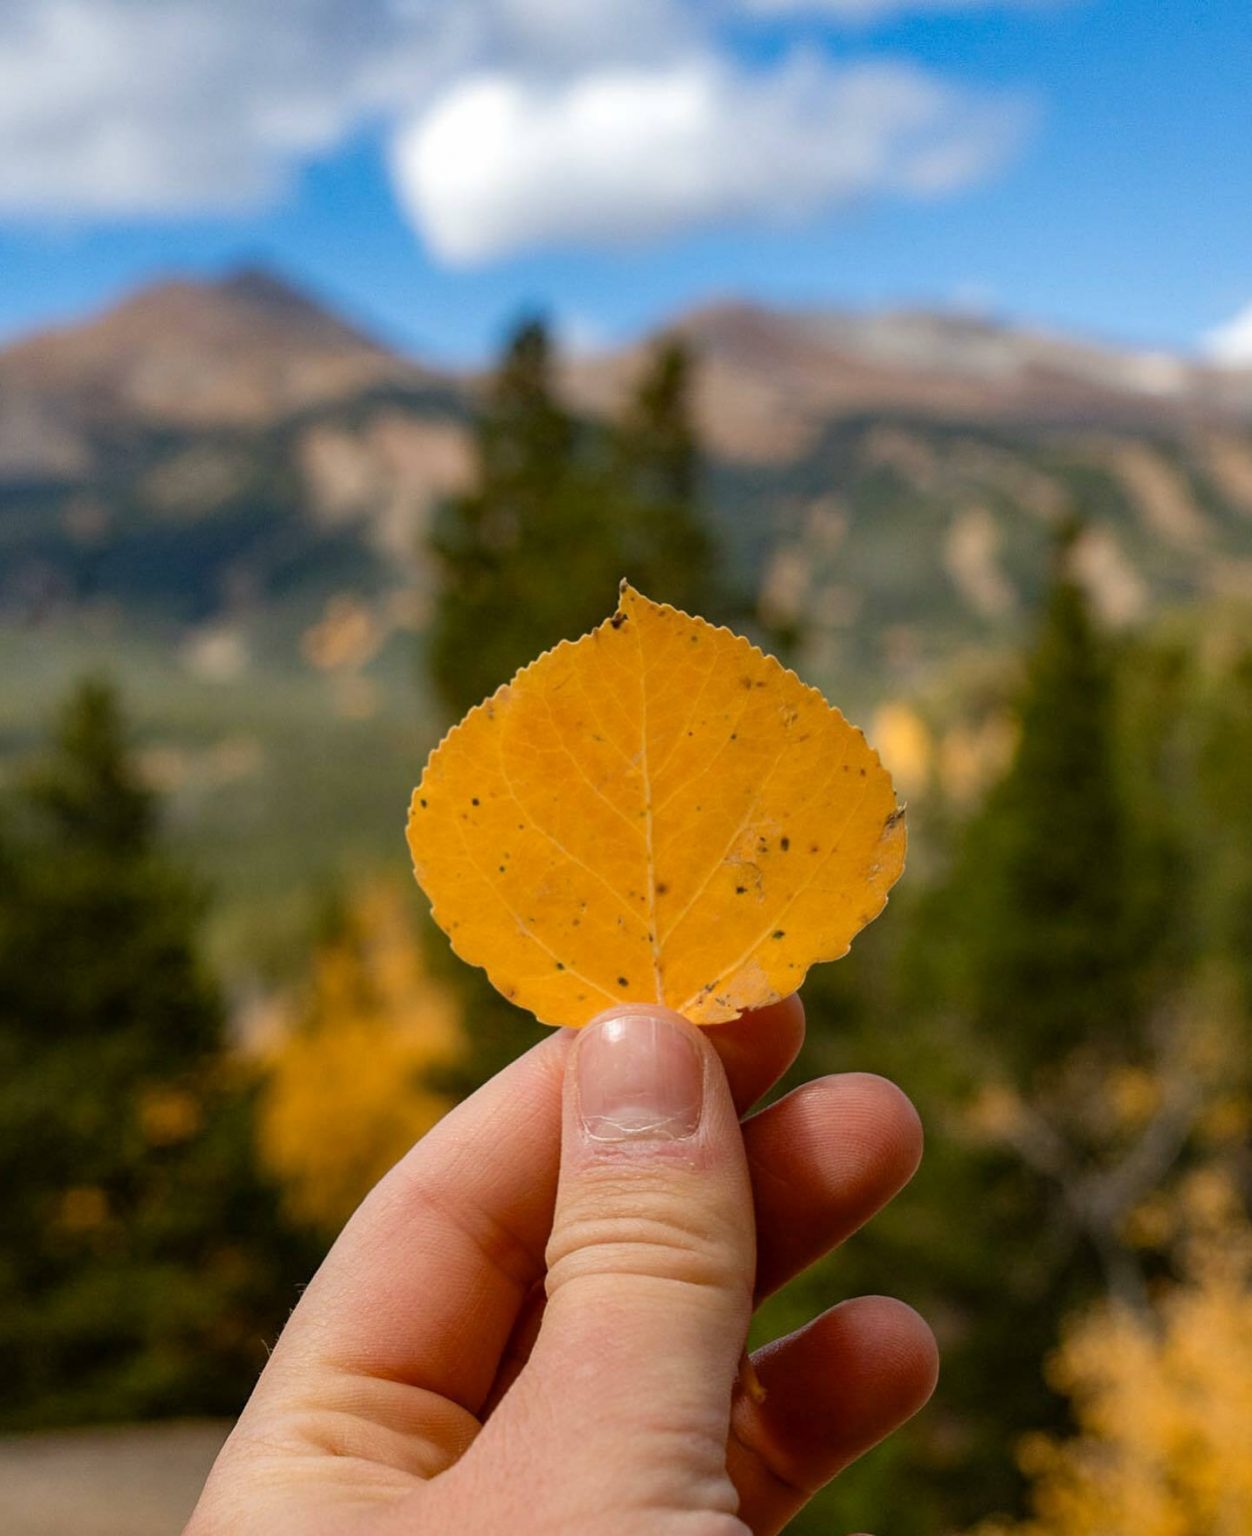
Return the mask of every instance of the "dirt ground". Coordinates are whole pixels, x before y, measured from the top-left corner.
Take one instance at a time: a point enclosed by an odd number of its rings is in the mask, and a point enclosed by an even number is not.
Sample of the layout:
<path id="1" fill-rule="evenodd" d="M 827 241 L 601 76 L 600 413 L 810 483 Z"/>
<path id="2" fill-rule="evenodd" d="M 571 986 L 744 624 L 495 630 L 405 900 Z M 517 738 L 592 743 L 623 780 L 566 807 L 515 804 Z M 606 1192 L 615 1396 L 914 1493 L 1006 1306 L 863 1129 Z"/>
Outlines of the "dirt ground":
<path id="1" fill-rule="evenodd" d="M 179 1536 L 229 1426 L 218 1422 L 190 1422 L 165 1425 L 87 1430 L 0 1438 L 0 1531 L 5 1536 Z"/>

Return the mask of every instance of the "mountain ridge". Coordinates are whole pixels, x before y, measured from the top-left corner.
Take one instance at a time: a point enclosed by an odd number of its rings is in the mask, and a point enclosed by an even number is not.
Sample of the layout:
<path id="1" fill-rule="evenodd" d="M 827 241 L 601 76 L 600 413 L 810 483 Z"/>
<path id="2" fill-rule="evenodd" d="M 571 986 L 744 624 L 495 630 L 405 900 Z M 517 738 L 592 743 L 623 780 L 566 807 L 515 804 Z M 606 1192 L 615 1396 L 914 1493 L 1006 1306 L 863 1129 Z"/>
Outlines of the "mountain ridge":
<path id="1" fill-rule="evenodd" d="M 899 682 L 961 647 L 1016 639 L 1043 580 L 1052 528 L 1076 512 L 1091 525 L 1085 569 L 1108 621 L 1127 624 L 1167 602 L 1252 597 L 1252 375 L 951 313 L 788 311 L 726 301 L 687 312 L 671 327 L 694 345 L 697 404 L 707 451 L 707 501 L 734 582 L 767 624 L 812 638 L 815 675 L 846 668 Z M 216 280 L 173 279 L 140 291 L 102 315 L 0 350 L 0 618 L 25 622 L 112 603 L 141 625 L 268 625 L 297 660 L 329 601 L 387 605 L 401 586 L 428 592 L 434 578 L 423 550 L 435 506 L 472 477 L 471 425 L 483 376 L 437 369 L 397 354 L 271 271 L 247 267 Z M 573 409 L 589 415 L 617 410 L 647 352 L 643 342 L 610 353 L 563 359 L 561 379 Z"/>
<path id="2" fill-rule="evenodd" d="M 0 349 L 0 467 L 57 470 L 90 457 L 89 433 L 136 421 L 202 428 L 262 426 L 312 405 L 341 400 L 372 386 L 422 377 L 422 371 L 286 280 L 262 268 L 243 266 L 214 281 L 175 276 L 143 286 L 89 318 L 38 332 Z M 38 423 L 56 435 L 55 452 L 40 452 Z"/>
<path id="3" fill-rule="evenodd" d="M 1252 415 L 1252 371 L 1212 367 L 1177 355 L 1115 348 L 1075 337 L 953 312 L 926 310 L 780 310 L 741 300 L 727 300 L 682 314 L 667 329 L 687 339 L 703 359 L 702 412 L 710 435 L 726 453 L 768 456 L 771 436 L 785 452 L 797 450 L 817 425 L 834 417 L 884 410 L 913 412 L 941 420 L 973 418 L 1041 424 L 1166 425 L 1181 419 L 1239 420 Z M 611 410 L 620 401 L 647 342 L 576 362 L 568 370 L 574 396 L 597 410 Z"/>
<path id="4" fill-rule="evenodd" d="M 757 409 L 773 421 L 791 413 L 806 418 L 884 409 L 912 410 L 951 420 L 964 415 L 1071 422 L 1091 414 L 1105 421 L 1164 421 L 1179 413 L 1204 418 L 1252 416 L 1252 371 L 1218 367 L 1167 351 L 1135 349 L 958 310 L 895 308 L 776 307 L 729 297 L 678 313 L 633 343 L 565 361 L 563 378 L 574 405 L 594 412 L 615 407 L 653 337 L 667 332 L 684 336 L 702 356 L 709 423 Z M 42 329 L 0 347 L 0 411 L 20 403 L 64 431 L 86 422 L 136 418 L 194 426 L 257 425 L 378 386 L 436 380 L 472 391 L 477 374 L 408 356 L 338 315 L 333 308 L 272 268 L 249 263 L 215 278 L 167 277 L 137 288 L 88 318 Z M 726 432 L 729 446 L 743 445 L 743 434 Z"/>

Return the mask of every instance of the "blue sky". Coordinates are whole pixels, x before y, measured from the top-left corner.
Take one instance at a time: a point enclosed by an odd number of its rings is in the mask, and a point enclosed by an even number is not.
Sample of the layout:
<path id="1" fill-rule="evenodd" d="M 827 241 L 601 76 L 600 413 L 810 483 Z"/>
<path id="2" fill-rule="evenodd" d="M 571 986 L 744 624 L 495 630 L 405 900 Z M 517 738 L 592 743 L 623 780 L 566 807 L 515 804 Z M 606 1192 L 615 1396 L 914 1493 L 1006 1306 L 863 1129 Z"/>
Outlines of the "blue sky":
<path id="1" fill-rule="evenodd" d="M 1202 350 L 1218 330 L 1229 357 L 1252 359 L 1252 21 L 1247 0 L 531 0 L 9 0 L 0 21 L 0 338 L 88 311 L 155 275 L 267 261 L 303 281 L 388 337 L 434 358 L 478 361 L 519 309 L 543 306 L 583 345 L 622 339 L 696 301 L 735 294 L 794 305 L 960 305 L 1148 347 Z"/>

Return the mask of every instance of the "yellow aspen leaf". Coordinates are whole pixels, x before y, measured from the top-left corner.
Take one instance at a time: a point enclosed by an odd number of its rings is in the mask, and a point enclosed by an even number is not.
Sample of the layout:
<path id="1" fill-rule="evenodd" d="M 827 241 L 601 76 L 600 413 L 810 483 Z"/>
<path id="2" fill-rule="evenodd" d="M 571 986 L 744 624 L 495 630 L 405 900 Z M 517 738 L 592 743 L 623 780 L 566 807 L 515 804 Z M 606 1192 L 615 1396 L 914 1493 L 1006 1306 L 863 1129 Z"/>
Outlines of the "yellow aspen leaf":
<path id="1" fill-rule="evenodd" d="M 907 836 L 890 778 L 865 740 L 820 694 L 744 638 L 646 598 L 623 583 L 618 610 L 592 633 L 548 651 L 465 717 L 432 753 L 410 807 L 408 838 L 417 878 L 458 955 L 484 968 L 497 989 L 549 1025 L 581 1026 L 610 1004 L 660 1002 L 699 1024 L 721 1023 L 795 991 L 811 964 L 845 954 L 855 934 L 880 913 L 903 866 Z"/>

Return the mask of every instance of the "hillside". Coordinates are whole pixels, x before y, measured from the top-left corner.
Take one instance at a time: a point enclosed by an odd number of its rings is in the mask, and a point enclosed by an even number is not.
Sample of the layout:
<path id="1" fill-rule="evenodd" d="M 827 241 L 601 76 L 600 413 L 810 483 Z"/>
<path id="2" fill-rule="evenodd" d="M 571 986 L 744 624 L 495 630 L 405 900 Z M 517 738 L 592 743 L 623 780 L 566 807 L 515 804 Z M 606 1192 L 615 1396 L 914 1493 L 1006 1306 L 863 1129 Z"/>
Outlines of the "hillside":
<path id="1" fill-rule="evenodd" d="M 28 745 L 40 713 L 70 675 L 105 658 L 133 697 L 158 774 L 213 877 L 260 902 L 350 847 L 362 859 L 393 848 L 404 788 L 436 723 L 424 719 L 413 668 L 432 576 L 419 550 L 433 507 L 470 474 L 467 433 L 478 383 L 402 359 L 270 274 L 249 270 L 215 282 L 169 281 L 144 290 L 98 318 L 0 350 L 0 766 Z M 1139 624 L 1178 604 L 1252 605 L 1252 377 L 951 315 L 782 313 L 723 304 L 678 319 L 699 356 L 698 403 L 709 449 L 708 498 L 734 584 L 769 627 L 797 639 L 796 663 L 856 712 L 939 685 L 965 665 L 982 666 L 1019 638 L 1044 579 L 1051 528 L 1075 511 L 1087 520 L 1081 564 L 1101 613 L 1113 627 Z M 592 415 L 613 408 L 640 362 L 639 348 L 570 363 L 565 383 L 575 408 Z M 327 833 L 315 861 L 300 809 L 316 805 Z M 334 807 L 351 806 L 351 828 L 334 826 Z"/>
<path id="2" fill-rule="evenodd" d="M 1010 628 L 1035 589 L 1049 522 L 1078 509 L 1093 522 L 1086 565 L 1108 618 L 1125 623 L 1174 598 L 1247 594 L 1252 584 L 1252 375 L 1204 368 L 1181 359 L 1124 352 L 959 315 L 782 313 L 728 303 L 677 320 L 699 356 L 698 403 L 709 449 L 712 508 L 744 580 L 763 574 L 765 617 L 851 636 L 858 665 L 896 672 L 887 654 L 941 655 L 949 645 Z M 305 632 L 336 595 L 367 602 L 423 579 L 413 560 L 433 504 L 469 474 L 465 435 L 474 384 L 400 358 L 270 274 L 248 269 L 215 282 L 167 281 L 136 294 L 96 320 L 31 338 L 0 353 L 0 610 L 9 623 L 50 622 L 119 604 L 141 625 L 257 627 Z M 566 383 L 574 405 L 592 414 L 614 408 L 638 366 L 641 348 L 571 363 Z"/>
<path id="3" fill-rule="evenodd" d="M 779 460 L 801 451 L 830 419 L 876 413 L 918 416 L 938 421 L 1149 430 L 1252 417 L 1252 373 L 1210 368 L 1164 354 L 1126 351 L 956 313 L 893 311 L 862 313 L 774 311 L 743 303 L 722 303 L 679 317 L 674 326 L 703 357 L 702 397 L 708 433 L 719 452 L 732 459 Z M 598 408 L 610 407 L 621 395 L 637 361 L 638 348 L 619 354 L 582 359 L 570 369 L 571 385 L 579 396 Z"/>
<path id="4" fill-rule="evenodd" d="M 0 354 L 0 472 L 19 473 L 24 467 L 81 470 L 90 465 L 93 434 L 119 424 L 143 422 L 195 428 L 260 426 L 319 403 L 344 399 L 386 381 L 411 381 L 419 371 L 279 279 L 259 269 L 245 268 L 213 284 L 174 278 L 139 291 L 99 317 L 23 340 Z M 14 426 L 25 415 L 44 424 L 23 443 Z"/>
<path id="5" fill-rule="evenodd" d="M 252 616 L 287 597 L 316 599 L 325 589 L 379 585 L 383 556 L 410 550 L 429 502 L 464 474 L 462 389 L 400 358 L 271 275 L 248 269 L 214 283 L 171 280 L 141 291 L 97 319 L 25 340 L 0 353 L 0 612 L 7 620 L 47 622 L 112 603 L 122 603 L 144 623 L 158 618 L 182 625 Z"/>

